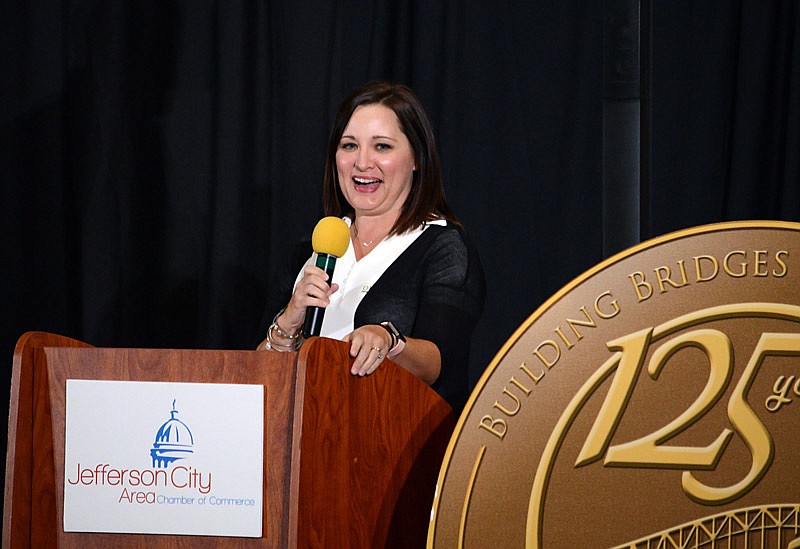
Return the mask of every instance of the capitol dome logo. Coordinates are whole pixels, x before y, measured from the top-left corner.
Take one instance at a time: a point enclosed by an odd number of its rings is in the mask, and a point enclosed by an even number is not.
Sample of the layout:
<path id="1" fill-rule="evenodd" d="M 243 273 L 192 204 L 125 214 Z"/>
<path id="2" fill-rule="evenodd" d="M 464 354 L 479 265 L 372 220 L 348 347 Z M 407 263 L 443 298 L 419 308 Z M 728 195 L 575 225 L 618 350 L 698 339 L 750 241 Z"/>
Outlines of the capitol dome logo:
<path id="1" fill-rule="evenodd" d="M 153 467 L 168 468 L 172 462 L 188 458 L 194 451 L 194 442 L 192 432 L 186 424 L 177 418 L 178 411 L 175 407 L 175 400 L 173 400 L 173 406 L 170 413 L 171 418 L 161 425 L 156 434 L 154 443 L 150 452 Z"/>

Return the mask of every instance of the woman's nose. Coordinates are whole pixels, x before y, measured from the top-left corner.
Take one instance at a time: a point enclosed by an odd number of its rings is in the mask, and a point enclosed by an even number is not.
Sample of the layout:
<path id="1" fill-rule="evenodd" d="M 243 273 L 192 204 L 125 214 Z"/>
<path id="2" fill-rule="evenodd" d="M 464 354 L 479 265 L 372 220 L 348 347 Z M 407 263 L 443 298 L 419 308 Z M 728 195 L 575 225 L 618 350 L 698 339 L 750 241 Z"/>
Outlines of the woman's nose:
<path id="1" fill-rule="evenodd" d="M 371 167 L 372 158 L 369 150 L 365 148 L 361 148 L 358 152 L 356 158 L 356 168 L 360 170 L 365 170 Z"/>

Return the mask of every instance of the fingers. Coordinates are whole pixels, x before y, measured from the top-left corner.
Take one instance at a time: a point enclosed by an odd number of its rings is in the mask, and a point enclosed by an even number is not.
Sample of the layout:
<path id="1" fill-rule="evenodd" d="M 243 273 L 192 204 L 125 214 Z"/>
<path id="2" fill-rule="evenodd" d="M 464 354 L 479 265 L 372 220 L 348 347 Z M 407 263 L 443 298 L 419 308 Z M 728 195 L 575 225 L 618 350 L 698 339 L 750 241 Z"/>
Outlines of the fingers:
<path id="1" fill-rule="evenodd" d="M 327 307 L 330 302 L 330 295 L 339 288 L 338 284 L 334 284 L 329 286 L 328 281 L 329 277 L 323 270 L 315 266 L 306 266 L 304 269 L 304 275 L 296 286 L 289 304 L 304 315 L 306 308 L 311 306 L 322 307 Z"/>
<path id="2" fill-rule="evenodd" d="M 361 376 L 371 375 L 378 368 L 385 358 L 388 350 L 387 345 L 388 334 L 383 328 L 374 326 L 364 326 L 359 328 L 343 339 L 351 343 L 350 354 L 354 359 L 351 369 L 351 374 Z"/>
<path id="3" fill-rule="evenodd" d="M 364 352 L 358 354 L 353 362 L 353 365 L 349 372 L 356 376 L 367 376 L 377 370 L 386 355 L 385 354 L 385 350 L 375 346 L 367 348 L 365 347 L 361 348 Z"/>
<path id="4" fill-rule="evenodd" d="M 351 374 L 364 377 L 371 374 L 378 368 L 385 357 L 385 350 L 379 347 L 375 346 L 368 347 L 364 346 L 356 355 L 356 357 L 351 368 Z"/>

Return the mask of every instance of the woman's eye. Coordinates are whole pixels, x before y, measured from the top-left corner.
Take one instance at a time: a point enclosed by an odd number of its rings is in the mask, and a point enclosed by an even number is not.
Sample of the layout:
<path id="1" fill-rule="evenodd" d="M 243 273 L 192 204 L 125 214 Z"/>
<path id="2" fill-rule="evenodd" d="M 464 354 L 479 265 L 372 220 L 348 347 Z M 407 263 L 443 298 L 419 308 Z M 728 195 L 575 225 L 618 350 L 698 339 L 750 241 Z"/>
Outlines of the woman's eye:
<path id="1" fill-rule="evenodd" d="M 349 142 L 345 142 L 347 143 L 341 143 L 340 145 L 340 149 L 348 151 L 355 150 L 356 146 L 355 143 Z"/>
<path id="2" fill-rule="evenodd" d="M 391 145 L 384 143 L 379 143 L 376 145 L 376 149 L 380 151 L 384 151 L 391 150 Z"/>

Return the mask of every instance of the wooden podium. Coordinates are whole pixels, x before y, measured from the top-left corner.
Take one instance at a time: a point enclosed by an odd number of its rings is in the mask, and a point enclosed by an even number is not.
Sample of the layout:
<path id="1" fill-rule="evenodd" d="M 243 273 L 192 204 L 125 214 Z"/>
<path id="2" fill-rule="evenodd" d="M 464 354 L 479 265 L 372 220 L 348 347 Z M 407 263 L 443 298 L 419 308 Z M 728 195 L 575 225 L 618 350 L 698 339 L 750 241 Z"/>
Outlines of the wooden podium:
<path id="1" fill-rule="evenodd" d="M 42 547 L 119 548 L 147 547 L 338 548 L 424 547 L 436 480 L 456 418 L 449 405 L 415 377 L 388 360 L 371 376 L 360 378 L 349 374 L 348 344 L 323 338 L 310 338 L 298 353 L 247 351 L 98 348 L 66 337 L 42 332 L 28 332 L 21 337 L 14 352 L 5 485 L 2 548 Z M 265 448 L 263 538 L 125 534 L 63 532 L 65 399 L 66 379 L 259 384 L 265 386 Z"/>

